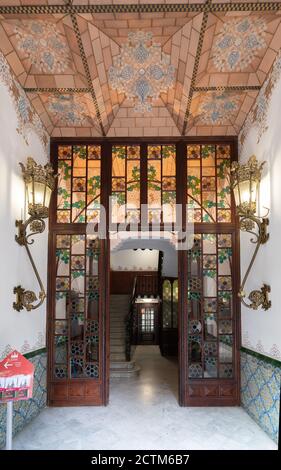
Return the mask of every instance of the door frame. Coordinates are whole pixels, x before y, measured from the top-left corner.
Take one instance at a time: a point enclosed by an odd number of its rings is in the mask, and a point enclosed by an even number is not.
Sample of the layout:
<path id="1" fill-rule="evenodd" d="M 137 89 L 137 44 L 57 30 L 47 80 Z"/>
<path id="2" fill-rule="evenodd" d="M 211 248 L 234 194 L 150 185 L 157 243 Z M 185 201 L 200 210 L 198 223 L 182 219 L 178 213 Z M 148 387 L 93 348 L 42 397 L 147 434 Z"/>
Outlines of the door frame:
<path id="1" fill-rule="evenodd" d="M 66 145 L 101 144 L 102 157 L 101 162 L 101 202 L 106 209 L 108 227 L 108 217 L 109 197 L 111 193 L 111 170 L 112 166 L 111 149 L 112 145 L 131 144 L 175 144 L 177 148 L 176 169 L 176 204 L 182 204 L 182 220 L 185 227 L 186 205 L 185 199 L 187 184 L 185 148 L 185 144 L 222 144 L 229 143 L 232 148 L 233 159 L 236 160 L 238 155 L 237 136 L 203 136 L 201 137 L 192 137 L 116 138 L 80 138 L 76 137 L 71 138 L 65 137 L 51 138 L 50 155 L 56 173 L 57 169 L 57 148 L 59 144 Z M 235 377 L 237 393 L 235 400 L 216 398 L 189 400 L 188 391 L 192 385 L 188 379 L 187 368 L 187 304 L 186 295 L 187 277 L 185 255 L 184 251 L 178 251 L 178 258 L 179 298 L 178 303 L 179 375 L 179 405 L 184 406 L 205 406 L 213 403 L 219 405 L 238 405 L 240 401 L 240 324 L 240 302 L 236 299 L 235 315 L 237 319 L 235 332 L 236 336 L 235 359 L 236 372 Z M 101 392 L 101 399 L 99 404 L 106 405 L 109 399 L 109 369 L 110 365 L 109 324 L 110 266 L 110 240 L 108 236 L 104 243 L 104 260 L 102 277 L 104 284 L 102 305 L 102 328 L 101 335 L 102 339 L 101 358 L 102 363 Z M 53 289 L 54 275 L 52 267 L 54 260 L 54 235 L 58 230 L 62 233 L 69 233 L 68 224 L 56 224 L 56 192 L 55 190 L 51 200 L 50 211 L 48 253 L 47 323 L 47 342 L 48 356 L 47 375 L 48 405 L 56 406 L 50 396 L 52 345 L 52 337 L 50 329 L 50 315 L 54 310 L 54 298 Z M 222 229 L 226 231 L 231 228 L 234 234 L 235 246 L 234 297 L 238 289 L 240 278 L 239 233 L 237 217 L 231 224 L 226 223 L 220 224 Z M 86 228 L 86 224 L 75 224 L 75 234 Z M 78 403 L 70 403 L 64 400 L 57 405 L 73 405 Z M 208 224 L 204 223 L 204 232 L 208 234 Z"/>

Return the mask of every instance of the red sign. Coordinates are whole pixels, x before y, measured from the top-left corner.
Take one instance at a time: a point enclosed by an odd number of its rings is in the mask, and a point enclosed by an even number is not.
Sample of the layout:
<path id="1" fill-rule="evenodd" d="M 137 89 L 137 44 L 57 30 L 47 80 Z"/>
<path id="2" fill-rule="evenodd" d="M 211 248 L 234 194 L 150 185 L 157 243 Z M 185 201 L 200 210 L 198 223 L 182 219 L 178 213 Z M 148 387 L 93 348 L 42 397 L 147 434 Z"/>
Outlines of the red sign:
<path id="1" fill-rule="evenodd" d="M 34 365 L 23 356 L 18 351 L 14 350 L 4 360 L 0 362 L 0 402 L 24 400 L 28 399 L 32 397 L 33 383 Z"/>

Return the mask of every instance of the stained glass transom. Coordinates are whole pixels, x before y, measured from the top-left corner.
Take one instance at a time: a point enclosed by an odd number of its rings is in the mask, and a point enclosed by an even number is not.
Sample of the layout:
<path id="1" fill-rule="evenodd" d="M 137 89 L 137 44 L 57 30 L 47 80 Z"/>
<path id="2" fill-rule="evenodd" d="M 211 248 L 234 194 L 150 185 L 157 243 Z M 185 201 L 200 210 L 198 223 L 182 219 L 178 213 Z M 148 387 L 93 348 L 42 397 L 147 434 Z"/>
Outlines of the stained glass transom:
<path id="1" fill-rule="evenodd" d="M 149 145 L 147 155 L 147 180 L 148 192 L 147 196 L 148 210 L 148 219 L 149 223 L 171 222 L 175 222 L 176 216 L 176 145 Z"/>
<path id="2" fill-rule="evenodd" d="M 231 195 L 229 181 L 229 174 L 231 162 L 231 145 L 205 145 L 193 144 L 186 146 L 187 164 L 187 217 L 189 222 L 199 222 L 214 223 L 219 222 L 228 223 L 232 221 L 231 206 Z"/>
<path id="3" fill-rule="evenodd" d="M 112 147 L 112 222 L 117 223 L 136 223 L 140 222 L 140 146 L 136 145 L 121 145 Z"/>
<path id="4" fill-rule="evenodd" d="M 100 203 L 101 181 L 101 147 L 98 145 L 60 145 L 58 148 L 58 179 L 57 202 L 57 223 L 76 223 L 99 222 L 100 218 Z"/>

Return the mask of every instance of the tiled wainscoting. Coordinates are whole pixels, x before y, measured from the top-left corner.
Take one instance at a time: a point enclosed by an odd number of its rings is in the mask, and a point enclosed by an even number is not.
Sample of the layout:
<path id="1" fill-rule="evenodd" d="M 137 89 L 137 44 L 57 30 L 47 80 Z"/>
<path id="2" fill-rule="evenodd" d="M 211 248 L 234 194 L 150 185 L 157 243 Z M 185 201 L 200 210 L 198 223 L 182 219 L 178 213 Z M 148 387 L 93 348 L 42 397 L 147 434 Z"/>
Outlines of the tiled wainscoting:
<path id="1" fill-rule="evenodd" d="M 46 406 L 46 398 L 47 394 L 46 385 L 46 365 L 47 357 L 45 348 L 31 353 L 25 354 L 25 357 L 33 363 L 35 367 L 34 383 L 33 388 L 33 398 L 29 400 L 16 402 L 14 403 L 13 424 L 13 432 L 14 436 L 19 431 L 40 412 L 40 410 Z M 0 404 L 0 448 L 5 447 L 6 408 L 6 404 Z"/>
<path id="2" fill-rule="evenodd" d="M 281 362 L 280 362 L 242 347 L 241 356 L 241 399 L 242 405 L 249 414 L 273 440 L 277 443 L 278 439 L 280 401 L 281 369 Z"/>

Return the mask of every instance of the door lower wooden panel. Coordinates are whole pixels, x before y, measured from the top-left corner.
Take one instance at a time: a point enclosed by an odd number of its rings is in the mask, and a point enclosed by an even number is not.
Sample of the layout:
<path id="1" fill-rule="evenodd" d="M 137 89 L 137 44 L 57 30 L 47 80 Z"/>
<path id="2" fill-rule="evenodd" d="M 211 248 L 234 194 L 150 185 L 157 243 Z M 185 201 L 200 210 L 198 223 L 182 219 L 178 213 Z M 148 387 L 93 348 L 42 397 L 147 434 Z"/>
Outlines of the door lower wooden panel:
<path id="1" fill-rule="evenodd" d="M 104 403 L 102 387 L 101 383 L 90 382 L 92 381 L 88 380 L 69 381 L 68 383 L 53 383 L 49 384 L 49 406 L 62 406 L 85 405 L 103 405 Z"/>
<path id="2" fill-rule="evenodd" d="M 220 383 L 213 383 L 206 384 L 206 381 L 194 381 L 188 385 L 187 392 L 185 398 L 184 406 L 234 406 L 239 404 L 239 393 L 236 382 L 230 382 L 222 384 Z"/>

